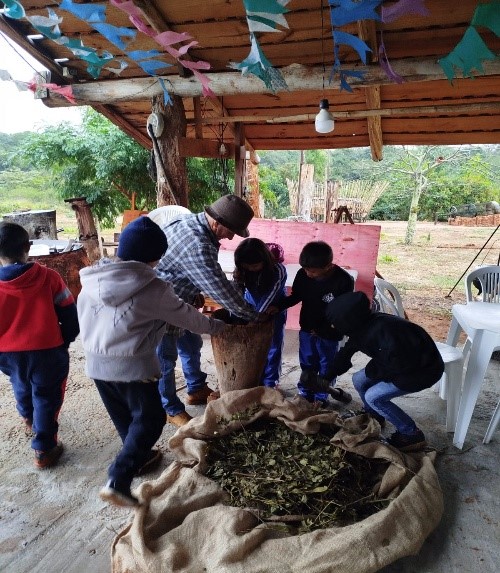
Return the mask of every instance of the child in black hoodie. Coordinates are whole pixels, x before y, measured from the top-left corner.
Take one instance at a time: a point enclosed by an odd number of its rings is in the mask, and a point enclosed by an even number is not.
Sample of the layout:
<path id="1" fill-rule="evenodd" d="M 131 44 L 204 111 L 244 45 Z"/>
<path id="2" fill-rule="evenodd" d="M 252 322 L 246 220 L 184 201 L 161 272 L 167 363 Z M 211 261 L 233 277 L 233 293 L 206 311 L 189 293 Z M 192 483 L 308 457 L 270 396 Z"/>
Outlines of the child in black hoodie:
<path id="1" fill-rule="evenodd" d="M 392 402 L 393 398 L 420 391 L 433 385 L 442 377 L 444 365 L 440 354 L 433 340 L 423 328 L 405 319 L 384 313 L 371 312 L 369 300 L 363 292 L 353 292 L 338 296 L 327 306 L 326 316 L 330 324 L 341 334 L 349 337 L 345 346 L 339 350 L 327 375 L 328 380 L 345 372 L 352 366 L 351 359 L 356 352 L 362 352 L 371 358 L 365 368 L 353 374 L 353 384 L 358 392 L 366 410 L 380 422 L 387 420 L 393 424 L 397 430 L 388 440 L 391 445 L 403 451 L 413 451 L 426 447 L 425 437 L 412 418 L 399 407 Z"/>

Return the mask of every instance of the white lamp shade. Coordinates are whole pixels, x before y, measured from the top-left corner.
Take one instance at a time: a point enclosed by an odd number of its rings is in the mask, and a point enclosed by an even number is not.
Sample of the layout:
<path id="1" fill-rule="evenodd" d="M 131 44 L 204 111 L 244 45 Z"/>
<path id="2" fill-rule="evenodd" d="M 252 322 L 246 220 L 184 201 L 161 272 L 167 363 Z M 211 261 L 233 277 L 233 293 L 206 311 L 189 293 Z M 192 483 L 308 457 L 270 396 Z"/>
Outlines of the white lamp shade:
<path id="1" fill-rule="evenodd" d="M 320 109 L 319 113 L 316 115 L 315 122 L 315 130 L 319 133 L 328 133 L 334 130 L 334 119 L 331 113 L 326 109 Z"/>

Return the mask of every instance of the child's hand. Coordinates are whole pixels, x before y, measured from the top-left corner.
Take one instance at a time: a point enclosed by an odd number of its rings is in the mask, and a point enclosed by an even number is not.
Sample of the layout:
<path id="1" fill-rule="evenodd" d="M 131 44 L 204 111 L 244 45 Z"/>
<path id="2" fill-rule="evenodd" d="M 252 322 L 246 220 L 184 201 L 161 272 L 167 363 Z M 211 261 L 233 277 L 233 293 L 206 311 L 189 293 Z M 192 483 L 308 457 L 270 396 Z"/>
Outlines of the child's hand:
<path id="1" fill-rule="evenodd" d="M 198 308 L 203 308 L 205 303 L 205 298 L 200 292 L 195 298 L 192 304 L 195 308 L 200 309 Z"/>
<path id="2" fill-rule="evenodd" d="M 236 282 L 240 283 L 244 283 L 244 276 L 242 272 L 242 271 L 237 268 L 235 268 L 233 272 L 233 280 Z"/>

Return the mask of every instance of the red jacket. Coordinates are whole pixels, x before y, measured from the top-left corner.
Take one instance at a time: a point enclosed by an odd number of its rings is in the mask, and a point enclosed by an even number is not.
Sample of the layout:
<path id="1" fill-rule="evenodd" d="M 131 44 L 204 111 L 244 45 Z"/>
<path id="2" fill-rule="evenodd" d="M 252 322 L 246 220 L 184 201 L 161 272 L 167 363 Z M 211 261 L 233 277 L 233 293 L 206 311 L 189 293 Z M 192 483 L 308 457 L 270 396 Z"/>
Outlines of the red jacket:
<path id="1" fill-rule="evenodd" d="M 37 263 L 32 263 L 23 274 L 11 280 L 0 280 L 0 352 L 40 350 L 58 347 L 63 344 L 69 344 L 78 333 L 78 324 L 64 325 L 58 315 L 58 309 L 62 309 L 75 304 L 73 296 L 58 273 Z M 61 329 L 68 331 L 76 331 L 76 334 L 70 336 L 71 340 L 64 340 Z"/>

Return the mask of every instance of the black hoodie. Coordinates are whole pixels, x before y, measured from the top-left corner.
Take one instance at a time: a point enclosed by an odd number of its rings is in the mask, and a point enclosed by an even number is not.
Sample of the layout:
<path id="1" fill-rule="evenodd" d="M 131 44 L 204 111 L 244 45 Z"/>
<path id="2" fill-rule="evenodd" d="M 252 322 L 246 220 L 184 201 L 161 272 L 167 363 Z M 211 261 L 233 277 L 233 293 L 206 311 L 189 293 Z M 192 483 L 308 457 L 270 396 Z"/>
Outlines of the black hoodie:
<path id="1" fill-rule="evenodd" d="M 363 292 L 345 293 L 327 305 L 326 317 L 338 332 L 349 337 L 347 343 L 337 354 L 327 377 L 332 378 L 345 372 L 352 366 L 351 359 L 354 354 L 359 351 L 371 358 L 365 368 L 366 376 L 375 381 L 391 382 L 399 388 L 406 391 L 415 392 L 431 386 L 437 382 L 443 374 L 444 366 L 440 353 L 431 337 L 422 327 L 400 317 L 383 313 L 371 313 L 368 297 Z"/>

